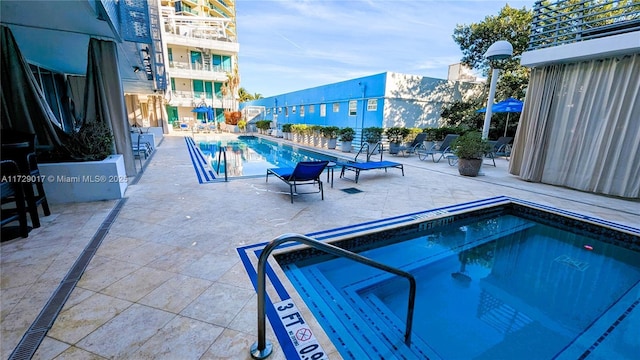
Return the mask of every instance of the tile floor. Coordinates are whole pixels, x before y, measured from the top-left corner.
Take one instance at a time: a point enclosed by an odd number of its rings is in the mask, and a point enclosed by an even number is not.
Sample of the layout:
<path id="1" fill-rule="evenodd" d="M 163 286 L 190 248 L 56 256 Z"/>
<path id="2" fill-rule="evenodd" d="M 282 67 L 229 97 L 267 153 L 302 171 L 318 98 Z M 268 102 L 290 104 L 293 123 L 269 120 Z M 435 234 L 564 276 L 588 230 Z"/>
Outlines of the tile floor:
<path id="1" fill-rule="evenodd" d="M 236 252 L 237 247 L 266 241 L 287 232 L 305 233 L 473 200 L 504 195 L 553 206 L 633 226 L 640 227 L 640 202 L 595 195 L 552 186 L 524 182 L 508 174 L 506 159 L 496 159 L 497 167 L 483 166 L 484 176 L 473 178 L 462 177 L 445 162 L 420 161 L 416 156 L 398 157 L 385 155 L 385 159 L 405 163 L 405 177 L 398 170 L 362 172 L 359 184 L 336 177 L 334 187 L 325 186 L 325 200 L 321 201 L 317 195 L 302 195 L 290 204 L 287 185 L 277 181 L 265 182 L 263 177 L 205 184 L 198 183 L 181 134 L 173 134 L 164 138 L 139 181 L 127 189 L 125 203 L 61 312 L 34 355 L 34 359 L 250 359 L 249 347 L 256 339 L 256 295 Z M 1 242 L 1 357 L 8 358 L 50 297 L 118 201 L 88 203 L 51 205 L 52 215 L 42 218 L 43 226 L 32 230 L 28 238 Z M 330 345 L 323 339 L 323 345 L 332 358 L 341 358 Z M 276 342 L 272 359 L 283 359 L 284 355 Z M 361 193 L 347 194 L 340 189 L 357 187 Z M 269 329 L 268 338 L 275 339 Z"/>

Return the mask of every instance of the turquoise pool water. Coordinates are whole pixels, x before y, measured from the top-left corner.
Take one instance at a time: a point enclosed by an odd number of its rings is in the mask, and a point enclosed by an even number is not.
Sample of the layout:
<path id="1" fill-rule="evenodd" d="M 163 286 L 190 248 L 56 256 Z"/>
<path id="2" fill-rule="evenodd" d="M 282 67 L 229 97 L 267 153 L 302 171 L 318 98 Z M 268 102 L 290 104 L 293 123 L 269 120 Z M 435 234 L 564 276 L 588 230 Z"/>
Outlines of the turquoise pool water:
<path id="1" fill-rule="evenodd" d="M 201 141 L 198 146 L 218 176 L 222 176 L 226 170 L 229 177 L 254 176 L 265 176 L 267 168 L 280 167 L 294 167 L 298 162 L 303 161 L 325 160 L 336 161 L 335 157 L 284 144 L 252 136 L 240 136 L 236 139 L 229 140 Z M 221 147 L 225 149 L 227 158 L 225 170 L 225 162 L 219 159 L 218 152 Z"/>
<path id="2" fill-rule="evenodd" d="M 446 219 L 437 225 L 402 228 L 346 241 L 341 245 L 379 262 L 410 272 L 417 278 L 417 292 L 411 348 L 404 346 L 403 339 L 407 309 L 408 285 L 406 280 L 348 260 L 319 254 L 311 255 L 282 254 L 276 257 L 286 274 L 345 359 L 377 358 L 390 359 L 568 359 L 587 358 L 636 359 L 640 351 L 640 305 L 640 237 L 594 226 L 548 216 L 538 219 L 529 212 L 524 215 L 505 210 L 456 220 Z M 627 249 L 619 243 L 628 243 Z"/>

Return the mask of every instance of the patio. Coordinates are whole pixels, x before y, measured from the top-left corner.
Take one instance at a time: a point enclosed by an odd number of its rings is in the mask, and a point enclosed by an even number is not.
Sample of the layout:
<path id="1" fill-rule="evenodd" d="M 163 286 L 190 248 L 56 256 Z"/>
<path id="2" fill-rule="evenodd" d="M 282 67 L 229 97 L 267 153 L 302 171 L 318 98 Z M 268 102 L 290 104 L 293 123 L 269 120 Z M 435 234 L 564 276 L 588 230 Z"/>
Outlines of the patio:
<path id="1" fill-rule="evenodd" d="M 58 205 L 51 205 L 52 216 L 41 217 L 42 226 L 31 231 L 28 238 L 6 241 L 1 244 L 1 312 L 2 358 L 8 358 L 87 245 L 95 241 L 99 228 L 108 231 L 58 316 L 34 355 L 34 359 L 75 358 L 92 359 L 117 358 L 250 359 L 249 348 L 256 339 L 256 294 L 236 252 L 237 247 L 266 241 L 287 232 L 305 233 L 368 221 L 421 210 L 502 195 L 523 199 L 636 227 L 640 224 L 640 202 L 602 196 L 536 183 L 528 183 L 508 174 L 508 160 L 496 158 L 496 166 L 483 166 L 484 176 L 473 178 L 462 177 L 446 162 L 420 161 L 417 156 L 401 157 L 385 155 L 385 160 L 402 162 L 406 173 L 374 171 L 363 172 L 358 183 L 336 177 L 334 187 L 325 186 L 325 201 L 314 195 L 301 196 L 290 204 L 286 185 L 275 182 L 265 183 L 264 177 L 205 184 L 198 183 L 181 133 L 164 138 L 138 182 L 128 186 L 124 200 Z M 316 329 L 316 335 L 331 358 L 341 358 Z M 122 206 L 111 224 L 104 224 L 105 220 L 118 204 Z M 272 360 L 285 358 L 276 341 Z M 349 194 L 341 190 L 355 187 L 363 192 Z M 275 339 L 269 329 L 267 338 Z"/>

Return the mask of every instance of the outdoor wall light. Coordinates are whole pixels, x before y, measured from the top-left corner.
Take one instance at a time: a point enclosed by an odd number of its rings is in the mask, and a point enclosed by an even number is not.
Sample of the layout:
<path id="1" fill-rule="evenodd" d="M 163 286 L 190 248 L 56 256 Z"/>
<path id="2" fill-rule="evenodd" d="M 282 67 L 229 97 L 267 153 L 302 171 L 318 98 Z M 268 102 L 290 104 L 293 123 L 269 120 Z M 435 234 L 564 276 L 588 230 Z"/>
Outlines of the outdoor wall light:
<path id="1" fill-rule="evenodd" d="M 497 82 L 499 74 L 499 69 L 493 66 L 489 95 L 487 103 L 483 127 L 482 136 L 483 139 L 487 139 L 489 131 L 492 112 L 492 108 L 494 101 Z M 502 40 L 494 43 L 488 48 L 484 55 L 484 57 L 490 61 L 503 60 L 510 58 L 513 53 L 513 46 L 507 41 Z"/>
<path id="2" fill-rule="evenodd" d="M 134 73 L 138 73 L 140 70 L 140 68 L 138 66 L 134 66 L 133 69 Z"/>

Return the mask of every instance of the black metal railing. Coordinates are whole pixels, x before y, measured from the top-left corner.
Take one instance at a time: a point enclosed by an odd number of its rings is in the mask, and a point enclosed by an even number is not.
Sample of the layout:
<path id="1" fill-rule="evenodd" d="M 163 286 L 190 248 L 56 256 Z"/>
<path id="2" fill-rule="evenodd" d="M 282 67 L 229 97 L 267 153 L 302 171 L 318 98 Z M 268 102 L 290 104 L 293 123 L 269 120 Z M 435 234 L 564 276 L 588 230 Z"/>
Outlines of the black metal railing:
<path id="1" fill-rule="evenodd" d="M 640 30 L 640 2 L 636 0 L 626 0 L 622 1 L 610 0 L 586 0 L 577 2 L 562 0 L 554 1 L 536 1 L 534 8 L 534 15 L 532 20 L 528 51 L 582 41 Z"/>

